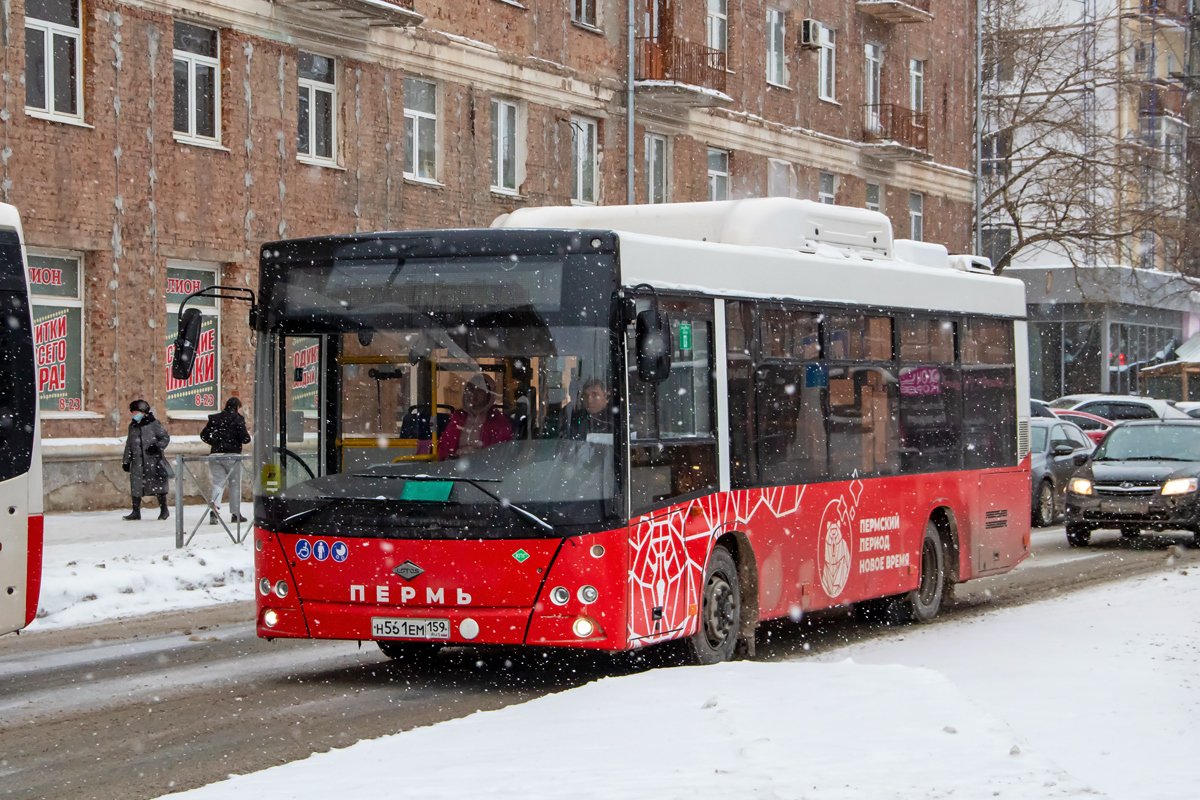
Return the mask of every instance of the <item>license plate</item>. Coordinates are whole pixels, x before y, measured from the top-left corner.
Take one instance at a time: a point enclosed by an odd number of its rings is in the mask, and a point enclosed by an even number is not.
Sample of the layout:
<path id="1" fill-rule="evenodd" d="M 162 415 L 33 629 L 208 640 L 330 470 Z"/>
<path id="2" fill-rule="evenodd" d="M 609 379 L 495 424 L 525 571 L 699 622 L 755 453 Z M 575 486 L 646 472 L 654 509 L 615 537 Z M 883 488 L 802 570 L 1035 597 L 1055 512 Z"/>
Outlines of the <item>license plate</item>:
<path id="1" fill-rule="evenodd" d="M 381 618 L 373 617 L 371 621 L 373 637 L 378 638 L 442 639 L 450 639 L 450 624 L 448 619 L 394 618 Z"/>
<path id="2" fill-rule="evenodd" d="M 1149 502 L 1145 500 L 1109 500 L 1101 502 L 1101 511 L 1112 513 L 1129 515 L 1146 514 L 1149 509 Z"/>

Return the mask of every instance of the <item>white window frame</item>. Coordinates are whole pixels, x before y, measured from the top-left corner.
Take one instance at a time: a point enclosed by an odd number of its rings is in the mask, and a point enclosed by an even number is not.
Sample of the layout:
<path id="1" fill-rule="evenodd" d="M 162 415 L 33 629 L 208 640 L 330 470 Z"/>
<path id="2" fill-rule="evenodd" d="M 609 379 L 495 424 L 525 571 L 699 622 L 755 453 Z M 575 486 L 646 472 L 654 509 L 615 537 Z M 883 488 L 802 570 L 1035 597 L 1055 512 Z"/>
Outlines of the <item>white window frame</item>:
<path id="1" fill-rule="evenodd" d="M 571 202 L 575 205 L 596 205 L 599 201 L 599 179 L 598 160 L 599 150 L 598 133 L 599 125 L 596 119 L 574 115 L 571 119 L 573 184 Z M 586 133 L 590 133 L 591 149 L 591 175 L 592 197 L 584 197 L 584 182 L 587 167 L 583 152 L 578 145 L 579 137 Z"/>
<path id="2" fill-rule="evenodd" d="M 221 405 L 223 375 L 222 360 L 223 349 L 222 345 L 223 323 L 221 316 L 221 298 L 214 298 L 212 306 L 188 306 L 198 310 L 202 316 L 215 316 L 217 323 L 217 334 L 215 346 L 215 403 L 213 407 L 195 411 L 168 411 L 166 395 L 163 399 L 163 412 L 169 419 L 186 419 L 207 420 L 210 414 L 218 411 Z M 221 265 L 210 262 L 167 259 L 166 269 L 183 269 L 213 273 L 211 286 L 220 284 L 223 270 Z M 177 314 L 179 310 L 178 302 L 166 302 L 167 315 Z"/>
<path id="3" fill-rule="evenodd" d="M 768 84 L 785 88 L 788 84 L 788 74 L 785 43 L 786 39 L 786 20 L 784 11 L 768 6 L 766 10 L 766 74 Z"/>
<path id="4" fill-rule="evenodd" d="M 82 409 L 74 411 L 39 411 L 42 419 L 93 418 L 102 418 L 102 414 L 86 410 L 86 391 L 87 379 L 86 364 L 87 342 L 87 321 L 83 310 L 84 254 L 79 252 L 47 249 L 29 248 L 26 255 L 62 259 L 69 259 L 76 262 L 77 287 L 74 297 L 46 295 L 37 295 L 36 285 L 30 284 L 30 307 L 60 307 L 79 308 L 81 321 L 79 362 L 82 384 L 81 401 Z M 31 318 L 36 315 L 31 312 Z"/>
<path id="5" fill-rule="evenodd" d="M 26 113 L 32 116 L 53 121 L 72 123 L 82 123 L 84 114 L 83 101 L 84 72 L 82 62 L 82 41 L 83 11 L 80 0 L 74 0 L 81 26 L 75 29 L 62 24 L 25 16 L 25 28 L 39 30 L 43 35 L 43 50 L 45 77 L 43 89 L 46 100 L 46 109 L 25 105 Z M 54 54 L 53 39 L 55 35 L 72 38 L 74 47 L 75 83 L 75 106 L 78 113 L 72 114 L 56 111 L 54 107 L 55 102 L 54 81 Z"/>
<path id="6" fill-rule="evenodd" d="M 796 197 L 796 176 L 794 166 L 791 162 L 779 159 L 768 159 L 767 197 Z M 775 185 L 776 189 L 783 188 L 782 192 L 772 190 L 773 174 L 781 174 L 783 186 L 779 186 L 780 181 L 776 180 Z"/>
<path id="7" fill-rule="evenodd" d="M 724 149 L 708 147 L 706 155 L 710 158 L 712 154 L 721 154 L 724 158 L 725 170 L 714 170 L 710 165 L 707 170 L 708 182 L 708 197 L 709 201 L 720 200 L 729 200 L 730 169 L 729 164 L 730 152 Z M 717 197 L 717 181 L 724 178 L 724 191 L 722 196 Z M 705 158 L 707 164 L 709 159 Z"/>
<path id="8" fill-rule="evenodd" d="M 819 203 L 832 205 L 836 203 L 837 177 L 834 173 L 822 171 L 818 175 L 818 201 Z M 825 188 L 828 183 L 828 189 Z"/>
<path id="9" fill-rule="evenodd" d="M 707 0 L 706 5 L 707 10 L 706 17 L 706 44 L 711 49 L 726 53 L 728 46 L 728 0 Z"/>
<path id="10" fill-rule="evenodd" d="M 868 182 L 866 191 L 864 207 L 868 210 L 881 212 L 883 207 L 884 188 L 882 184 L 872 182 Z M 870 198 L 871 187 L 874 187 L 876 191 L 876 201 L 873 203 Z"/>
<path id="11" fill-rule="evenodd" d="M 179 141 L 205 146 L 220 145 L 222 129 L 221 117 L 222 103 L 220 58 L 221 54 L 222 40 L 219 30 L 215 30 L 217 45 L 217 57 L 209 57 L 185 51 L 173 49 L 173 61 L 183 61 L 188 64 L 188 133 L 173 130 L 174 138 Z M 214 137 L 209 137 L 196 134 L 197 87 L 196 65 L 208 66 L 212 68 L 214 75 Z"/>
<path id="12" fill-rule="evenodd" d="M 524 161 L 522 108 L 518 102 L 509 99 L 493 98 L 491 102 L 491 126 L 494 145 L 491 155 L 494 177 L 499 179 L 492 181 L 491 190 L 497 193 L 518 196 L 524 180 Z M 505 128 L 496 126 L 510 118 L 512 123 L 512 135 L 514 139 L 512 150 L 512 171 L 514 186 L 504 185 L 505 165 L 503 158 Z"/>
<path id="13" fill-rule="evenodd" d="M 652 133 L 647 133 L 644 139 L 646 180 L 647 191 L 646 200 L 647 204 L 670 203 L 670 174 L 671 170 L 670 143 L 668 136 Z M 661 154 L 662 160 L 662 184 L 658 187 L 656 177 L 656 157 Z M 656 200 L 656 188 L 661 198 Z"/>
<path id="14" fill-rule="evenodd" d="M 298 78 L 298 92 L 308 94 L 309 102 L 309 125 L 308 138 L 310 153 L 301 153 L 297 142 L 297 159 L 302 162 L 325 166 L 336 166 L 339 162 L 339 129 L 338 120 L 339 116 L 338 95 L 338 63 L 336 57 L 322 56 L 330 59 L 333 63 L 334 79 L 332 84 L 308 78 Z M 315 155 L 316 132 L 315 95 L 318 91 L 330 94 L 331 119 L 330 134 L 330 156 L 326 157 Z M 297 112 L 300 107 L 297 99 Z"/>
<path id="15" fill-rule="evenodd" d="M 909 59 L 910 93 L 910 108 L 917 112 L 924 112 L 924 83 L 925 61 L 916 59 Z"/>
<path id="16" fill-rule="evenodd" d="M 435 102 L 435 111 L 431 113 L 413 109 L 406 103 L 404 110 L 404 120 L 413 119 L 413 145 L 412 152 L 405 151 L 404 177 L 410 180 L 429 184 L 440 185 L 438 179 L 441 163 L 439 111 L 441 107 L 440 86 L 437 82 L 409 75 L 408 80 L 419 81 L 433 87 Z M 418 162 L 417 154 L 421 151 L 420 129 L 419 119 L 432 119 L 434 123 L 434 174 L 430 176 L 421 176 L 416 173 Z"/>
<path id="17" fill-rule="evenodd" d="M 864 48 L 864 104 L 865 114 L 864 125 L 867 131 L 874 133 L 880 132 L 882 128 L 882 69 L 884 54 L 883 46 L 875 43 L 865 43 Z"/>
<path id="18" fill-rule="evenodd" d="M 822 26 L 819 37 L 818 62 L 818 95 L 821 100 L 836 102 L 836 31 L 832 29 Z"/>
<path id="19" fill-rule="evenodd" d="M 573 23 L 594 30 L 600 30 L 599 5 L 599 0 L 571 0 L 571 19 Z"/>
<path id="20" fill-rule="evenodd" d="M 916 192 L 909 192 L 910 220 L 910 239 L 917 241 L 923 241 L 923 237 L 924 195 Z"/>

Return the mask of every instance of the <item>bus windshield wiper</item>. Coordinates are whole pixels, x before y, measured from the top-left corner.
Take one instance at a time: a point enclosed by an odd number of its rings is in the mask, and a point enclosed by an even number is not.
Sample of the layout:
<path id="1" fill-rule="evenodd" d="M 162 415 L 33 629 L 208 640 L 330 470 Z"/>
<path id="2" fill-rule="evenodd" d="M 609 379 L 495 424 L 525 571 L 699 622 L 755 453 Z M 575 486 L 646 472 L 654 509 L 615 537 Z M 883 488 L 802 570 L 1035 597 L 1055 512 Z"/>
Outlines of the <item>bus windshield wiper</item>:
<path id="1" fill-rule="evenodd" d="M 553 525 L 523 508 L 498 496 L 483 486 L 484 483 L 501 483 L 502 479 L 494 479 L 472 478 L 461 476 L 443 476 L 424 474 L 406 475 L 356 473 L 355 477 L 407 480 L 422 482 L 432 482 L 443 481 L 468 483 L 503 506 L 508 508 L 524 518 L 553 533 L 555 529 Z"/>
<path id="2" fill-rule="evenodd" d="M 318 498 L 324 502 L 319 505 L 300 511 L 285 518 L 280 522 L 281 530 L 291 529 L 292 524 L 316 513 L 327 509 L 342 502 L 350 501 L 363 502 L 377 502 L 387 498 L 375 497 L 322 496 Z"/>

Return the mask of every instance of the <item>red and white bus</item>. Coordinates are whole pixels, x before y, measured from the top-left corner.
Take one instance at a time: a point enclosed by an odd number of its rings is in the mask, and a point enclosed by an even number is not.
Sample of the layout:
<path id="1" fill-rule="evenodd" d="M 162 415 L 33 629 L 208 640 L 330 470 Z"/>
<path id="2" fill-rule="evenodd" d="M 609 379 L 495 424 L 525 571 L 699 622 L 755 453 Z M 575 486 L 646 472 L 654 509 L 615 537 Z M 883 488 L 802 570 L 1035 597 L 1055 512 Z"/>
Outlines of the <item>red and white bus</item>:
<path id="1" fill-rule="evenodd" d="M 40 589 L 43 541 L 42 486 L 38 400 L 36 385 L 34 337 L 20 219 L 17 210 L 10 205 L 0 204 L 0 384 L 0 635 L 22 629 L 36 617 Z"/>
<path id="2" fill-rule="evenodd" d="M 1024 287 L 929 244 L 894 240 L 885 215 L 782 198 L 656 206 L 526 209 L 498 219 L 493 228 L 347 235 L 271 243 L 261 253 L 256 395 L 256 577 L 259 636 L 375 640 L 391 658 L 425 657 L 445 644 L 483 643 L 623 650 L 682 639 L 693 662 L 712 663 L 753 647 L 755 628 L 765 620 L 851 603 L 867 618 L 929 620 L 953 583 L 1009 570 L 1029 553 L 1028 403 Z"/>

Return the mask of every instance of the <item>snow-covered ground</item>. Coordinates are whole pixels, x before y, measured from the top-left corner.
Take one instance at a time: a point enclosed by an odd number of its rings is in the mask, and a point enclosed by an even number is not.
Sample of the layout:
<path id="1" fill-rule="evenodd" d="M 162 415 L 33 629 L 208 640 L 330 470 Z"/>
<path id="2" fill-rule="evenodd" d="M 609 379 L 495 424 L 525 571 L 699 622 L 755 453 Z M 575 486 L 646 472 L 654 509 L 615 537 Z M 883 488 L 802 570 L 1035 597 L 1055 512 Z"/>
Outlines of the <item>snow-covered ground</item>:
<path id="1" fill-rule="evenodd" d="M 910 628 L 821 658 L 781 663 L 737 663 L 707 668 L 667 669 L 608 679 L 534 701 L 370 741 L 184 793 L 171 798 L 252 798 L 256 800 L 391 796 L 418 798 L 503 797 L 542 798 L 952 798 L 1104 796 L 1119 798 L 1193 798 L 1200 792 L 1200 702 L 1200 575 L 1178 571 L 1095 588 L 1057 599 L 923 628 Z"/>
<path id="2" fill-rule="evenodd" d="M 221 526 L 202 525 L 189 547 L 176 551 L 174 509 L 170 520 L 157 521 L 157 504 L 144 508 L 142 521 L 122 521 L 122 511 L 46 515 L 43 578 L 37 619 L 28 627 L 32 631 L 83 625 L 116 618 L 253 599 L 253 555 L 248 541 L 235 545 Z M 186 533 L 201 516 L 202 505 L 185 508 Z"/>

